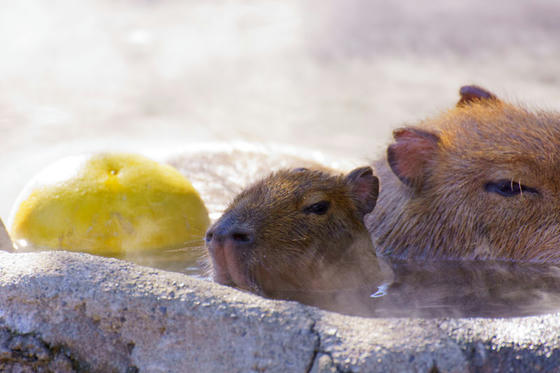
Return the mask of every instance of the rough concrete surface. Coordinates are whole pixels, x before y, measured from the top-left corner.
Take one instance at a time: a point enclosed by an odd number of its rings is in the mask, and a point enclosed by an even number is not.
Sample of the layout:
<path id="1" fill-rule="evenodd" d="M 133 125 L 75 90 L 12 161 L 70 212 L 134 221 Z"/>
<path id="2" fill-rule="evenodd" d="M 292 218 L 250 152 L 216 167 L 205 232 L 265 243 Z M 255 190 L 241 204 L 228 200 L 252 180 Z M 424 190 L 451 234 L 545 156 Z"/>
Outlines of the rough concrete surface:
<path id="1" fill-rule="evenodd" d="M 305 371 L 310 365 L 319 339 L 312 329 L 313 323 L 303 306 L 280 302 L 272 302 L 185 276 L 136 266 L 124 262 L 85 255 L 59 252 L 22 254 L 0 254 L 0 316 L 3 340 L 0 363 L 8 366 L 25 362 L 26 356 L 35 364 L 47 367 L 61 359 L 66 361 L 69 369 L 100 371 L 147 371 L 151 372 L 188 371 L 219 371 L 231 366 L 234 371 Z M 32 340 L 14 345 L 13 338 L 26 338 Z"/>
<path id="2" fill-rule="evenodd" d="M 39 253 L 0 253 L 0 366 L 1 370 L 59 371 L 180 372 L 184 371 L 295 372 L 455 372 L 556 371 L 559 360 L 560 317 L 556 315 L 518 319 L 369 319 L 339 315 L 291 302 L 273 301 L 187 276 L 138 266 L 122 261 L 66 252 L 43 252 Z"/>

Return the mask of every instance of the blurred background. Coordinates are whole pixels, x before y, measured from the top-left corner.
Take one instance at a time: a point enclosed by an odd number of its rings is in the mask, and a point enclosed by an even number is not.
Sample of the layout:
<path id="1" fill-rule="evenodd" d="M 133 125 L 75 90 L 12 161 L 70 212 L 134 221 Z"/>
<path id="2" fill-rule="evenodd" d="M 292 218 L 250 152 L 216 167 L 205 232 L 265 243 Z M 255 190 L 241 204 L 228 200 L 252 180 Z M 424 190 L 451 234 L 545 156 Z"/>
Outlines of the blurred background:
<path id="1" fill-rule="evenodd" d="M 124 0 L 50 0 L 3 1 L 0 16 L 0 170 L 2 177 L 0 217 L 6 221 L 12 202 L 28 180 L 44 166 L 63 156 L 98 150 L 132 151 L 158 157 L 179 153 L 193 143 L 242 141 L 291 145 L 339 156 L 372 160 L 383 151 L 393 128 L 436 114 L 458 101 L 458 87 L 469 82 L 482 85 L 504 98 L 551 110 L 560 110 L 560 2 L 549 0 L 442 1 L 306 0 L 238 0 L 234 1 Z"/>

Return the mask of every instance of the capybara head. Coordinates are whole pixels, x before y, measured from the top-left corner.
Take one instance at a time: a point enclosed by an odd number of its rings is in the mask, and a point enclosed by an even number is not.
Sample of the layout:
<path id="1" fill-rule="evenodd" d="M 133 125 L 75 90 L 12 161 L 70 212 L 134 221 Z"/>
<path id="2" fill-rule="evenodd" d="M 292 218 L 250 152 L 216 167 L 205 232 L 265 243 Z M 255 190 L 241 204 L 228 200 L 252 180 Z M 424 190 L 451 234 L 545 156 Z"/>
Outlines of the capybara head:
<path id="1" fill-rule="evenodd" d="M 394 142 L 388 148 L 385 169 L 378 172 L 383 186 L 377 209 L 368 218 L 368 226 L 373 233 L 374 241 L 381 245 L 383 253 L 405 258 L 500 259 L 522 261 L 560 261 L 560 114 L 531 110 L 503 102 L 491 93 L 477 86 L 466 86 L 461 89 L 461 99 L 455 108 L 418 126 L 401 128 L 394 132 Z"/>
<path id="2" fill-rule="evenodd" d="M 371 240 L 363 222 L 363 216 L 374 208 L 378 193 L 378 180 L 370 167 L 356 169 L 345 176 L 333 176 L 325 172 L 306 169 L 281 170 L 259 181 L 242 192 L 236 197 L 221 217 L 208 231 L 206 237 L 207 246 L 212 260 L 215 281 L 271 297 L 277 297 L 280 292 L 294 290 L 310 290 L 329 287 L 331 278 L 344 271 L 344 265 L 352 261 L 361 261 L 355 255 L 349 258 L 350 252 L 355 253 L 358 247 L 374 255 Z"/>

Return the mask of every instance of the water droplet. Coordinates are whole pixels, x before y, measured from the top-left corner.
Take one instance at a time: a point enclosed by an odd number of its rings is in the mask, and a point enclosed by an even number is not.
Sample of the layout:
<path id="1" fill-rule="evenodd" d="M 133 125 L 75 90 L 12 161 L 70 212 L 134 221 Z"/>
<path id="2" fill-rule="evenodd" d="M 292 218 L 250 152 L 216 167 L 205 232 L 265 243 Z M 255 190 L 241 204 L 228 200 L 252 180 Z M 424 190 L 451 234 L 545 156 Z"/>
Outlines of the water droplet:
<path id="1" fill-rule="evenodd" d="M 382 285 L 378 286 L 378 291 L 370 295 L 371 298 L 381 297 L 387 295 L 387 291 L 389 284 L 390 283 L 383 283 Z"/>

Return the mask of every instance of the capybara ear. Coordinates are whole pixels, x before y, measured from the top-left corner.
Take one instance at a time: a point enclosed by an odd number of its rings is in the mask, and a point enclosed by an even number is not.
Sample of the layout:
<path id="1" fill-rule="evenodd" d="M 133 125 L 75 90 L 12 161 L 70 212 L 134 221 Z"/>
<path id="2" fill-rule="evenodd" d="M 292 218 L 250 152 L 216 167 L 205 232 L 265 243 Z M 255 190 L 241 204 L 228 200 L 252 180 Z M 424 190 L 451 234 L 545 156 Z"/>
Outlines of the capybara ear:
<path id="1" fill-rule="evenodd" d="M 461 87 L 459 92 L 461 97 L 457 104 L 458 107 L 464 106 L 468 106 L 474 102 L 481 102 L 488 101 L 499 102 L 498 98 L 492 93 L 485 89 L 475 85 L 468 85 Z"/>
<path id="2" fill-rule="evenodd" d="M 405 185 L 417 187 L 421 185 L 424 177 L 426 163 L 435 156 L 438 149 L 439 137 L 437 134 L 421 129 L 410 127 L 394 130 L 393 134 L 395 142 L 388 147 L 387 154 L 388 163 L 395 174 Z"/>
<path id="3" fill-rule="evenodd" d="M 372 168 L 368 166 L 355 169 L 346 176 L 346 180 L 350 186 L 352 192 L 357 198 L 359 202 L 358 210 L 362 216 L 371 212 L 375 207 L 379 192 L 379 180 L 373 173 Z"/>

